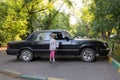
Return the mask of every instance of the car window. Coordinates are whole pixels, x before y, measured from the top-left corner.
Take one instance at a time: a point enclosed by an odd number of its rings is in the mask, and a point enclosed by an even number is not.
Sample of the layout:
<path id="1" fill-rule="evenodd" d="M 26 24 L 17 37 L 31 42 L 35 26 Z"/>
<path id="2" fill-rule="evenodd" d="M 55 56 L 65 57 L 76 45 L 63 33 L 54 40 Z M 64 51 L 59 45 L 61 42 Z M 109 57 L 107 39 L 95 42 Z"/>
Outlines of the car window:
<path id="1" fill-rule="evenodd" d="M 64 39 L 63 36 L 62 32 L 54 32 L 52 33 L 56 34 L 56 38 L 54 39 L 59 40 L 63 40 Z"/>
<path id="2" fill-rule="evenodd" d="M 46 40 L 50 40 L 50 33 L 40 32 L 42 33 L 39 33 L 36 39 L 36 41 Z"/>
<path id="3" fill-rule="evenodd" d="M 67 32 L 65 32 L 65 37 L 68 37 L 70 39 L 73 37 Z"/>
<path id="4" fill-rule="evenodd" d="M 26 40 L 30 41 L 34 40 L 37 34 L 38 33 L 33 33 L 35 32 L 32 33 L 28 36 Z"/>

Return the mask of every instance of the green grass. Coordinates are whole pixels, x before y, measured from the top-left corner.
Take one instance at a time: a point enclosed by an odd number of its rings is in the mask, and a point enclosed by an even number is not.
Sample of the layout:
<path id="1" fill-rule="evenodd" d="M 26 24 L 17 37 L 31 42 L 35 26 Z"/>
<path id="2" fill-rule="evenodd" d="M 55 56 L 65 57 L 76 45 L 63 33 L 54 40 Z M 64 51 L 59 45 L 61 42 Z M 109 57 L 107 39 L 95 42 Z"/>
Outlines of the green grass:
<path id="1" fill-rule="evenodd" d="M 112 50 L 112 54 L 110 54 L 110 56 L 119 62 L 120 62 L 120 44 L 119 43 L 115 43 L 115 41 L 113 45 L 113 41 L 108 41 L 109 46 Z"/>
<path id="2" fill-rule="evenodd" d="M 120 61 L 120 55 L 111 55 L 111 57 L 118 61 L 119 63 Z"/>
<path id="3" fill-rule="evenodd" d="M 113 49 L 113 53 L 112 51 L 111 57 L 112 57 L 119 62 L 120 62 L 120 44 L 116 44 L 115 42 Z"/>

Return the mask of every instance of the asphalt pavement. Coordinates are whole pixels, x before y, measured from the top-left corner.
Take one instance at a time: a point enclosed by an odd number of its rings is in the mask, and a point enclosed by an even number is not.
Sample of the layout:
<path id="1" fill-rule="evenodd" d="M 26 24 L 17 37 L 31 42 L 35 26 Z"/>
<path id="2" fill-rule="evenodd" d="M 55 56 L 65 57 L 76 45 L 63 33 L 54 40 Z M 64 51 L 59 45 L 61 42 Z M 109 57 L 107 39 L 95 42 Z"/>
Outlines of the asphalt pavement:
<path id="1" fill-rule="evenodd" d="M 107 59 L 103 58 L 100 58 L 96 60 L 97 61 L 91 63 L 83 62 L 78 58 L 58 58 L 56 59 L 56 63 L 54 64 L 50 64 L 48 61 L 50 60 L 47 58 L 43 58 L 41 59 L 39 58 L 31 62 L 24 62 L 20 60 L 18 60 L 17 61 L 16 56 L 13 56 L 7 55 L 5 51 L 0 51 L 0 69 L 7 69 L 19 72 L 25 74 L 37 76 L 47 77 L 62 78 L 66 79 L 67 80 L 120 80 L 120 74 L 114 69 L 112 65 L 108 63 Z M 8 80 L 6 79 L 1 79 L 1 75 L 0 77 L 0 80 Z M 13 79 L 8 79 L 11 80 L 15 80 Z"/>

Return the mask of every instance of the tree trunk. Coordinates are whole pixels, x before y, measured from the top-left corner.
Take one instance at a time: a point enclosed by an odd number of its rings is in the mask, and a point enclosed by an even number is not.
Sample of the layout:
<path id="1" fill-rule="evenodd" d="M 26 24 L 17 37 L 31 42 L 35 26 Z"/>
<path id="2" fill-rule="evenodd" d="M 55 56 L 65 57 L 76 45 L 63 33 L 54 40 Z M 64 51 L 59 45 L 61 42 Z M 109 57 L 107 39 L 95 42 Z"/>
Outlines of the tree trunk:
<path id="1" fill-rule="evenodd" d="M 107 38 L 106 32 L 104 31 L 101 32 L 102 39 L 106 40 Z"/>
<path id="2" fill-rule="evenodd" d="M 110 36 L 112 32 L 112 28 L 111 30 L 108 30 L 107 39 L 110 39 Z"/>
<path id="3" fill-rule="evenodd" d="M 88 25 L 85 25 L 86 29 L 88 33 L 87 32 L 87 37 L 89 37 L 89 32 L 90 30 Z"/>
<path id="4" fill-rule="evenodd" d="M 118 27 L 117 33 L 119 44 L 120 42 L 120 24 Z"/>

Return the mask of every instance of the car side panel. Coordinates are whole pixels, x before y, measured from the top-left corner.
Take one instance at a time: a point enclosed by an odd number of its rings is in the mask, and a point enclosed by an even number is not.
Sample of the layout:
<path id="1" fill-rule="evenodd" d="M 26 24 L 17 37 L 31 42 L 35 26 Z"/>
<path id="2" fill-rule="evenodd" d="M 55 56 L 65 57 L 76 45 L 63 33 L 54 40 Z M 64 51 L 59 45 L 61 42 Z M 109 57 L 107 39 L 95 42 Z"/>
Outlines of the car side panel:
<path id="1" fill-rule="evenodd" d="M 58 44 L 59 42 L 59 47 L 57 48 L 56 55 L 65 55 L 63 56 L 68 55 L 72 55 L 72 49 L 73 45 L 72 47 L 72 41 L 70 39 L 69 41 L 65 40 L 57 40 Z"/>
<path id="2" fill-rule="evenodd" d="M 37 56 L 43 56 L 41 55 L 45 56 L 48 56 L 49 54 L 49 41 L 33 41 L 32 45 L 33 53 Z"/>

